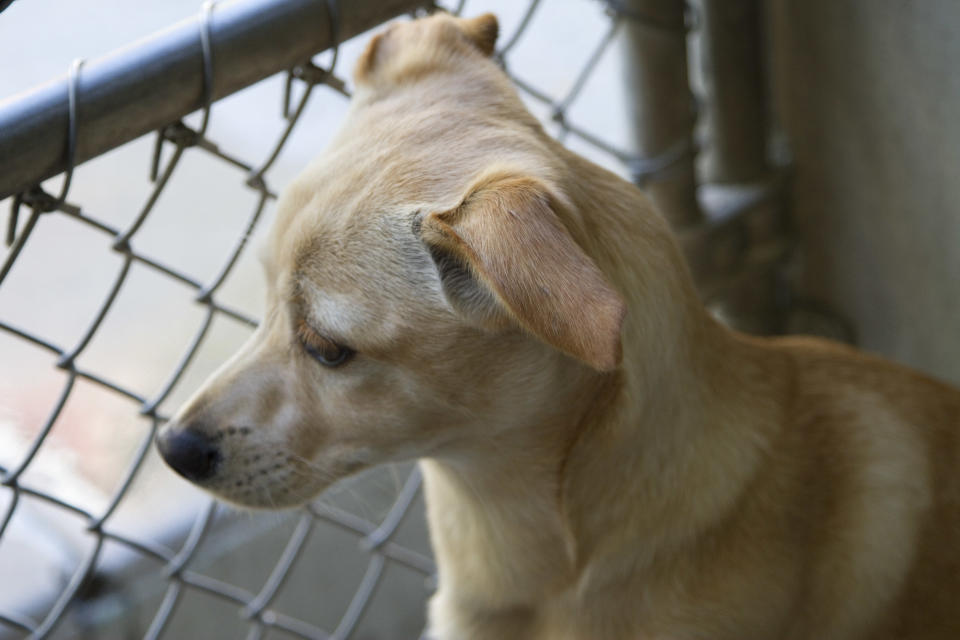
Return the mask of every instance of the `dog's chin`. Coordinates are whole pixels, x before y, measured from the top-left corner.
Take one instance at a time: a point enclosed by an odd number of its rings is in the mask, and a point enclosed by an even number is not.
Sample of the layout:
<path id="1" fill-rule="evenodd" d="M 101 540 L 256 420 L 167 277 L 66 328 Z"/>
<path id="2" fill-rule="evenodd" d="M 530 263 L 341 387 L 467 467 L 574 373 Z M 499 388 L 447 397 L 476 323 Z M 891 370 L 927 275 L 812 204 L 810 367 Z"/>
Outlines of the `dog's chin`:
<path id="1" fill-rule="evenodd" d="M 304 506 L 320 495 L 330 485 L 324 484 L 319 486 L 301 487 L 273 486 L 272 485 L 252 486 L 235 490 L 221 490 L 205 487 L 205 490 L 217 499 L 240 509 L 262 511 L 275 511 L 295 509 Z"/>
<path id="2" fill-rule="evenodd" d="M 239 508 L 255 510 L 280 510 L 295 509 L 309 503 L 338 481 L 370 467 L 365 460 L 344 457 L 333 463 L 312 465 L 288 457 L 267 468 L 256 469 L 236 468 L 197 485 L 218 499 Z"/>

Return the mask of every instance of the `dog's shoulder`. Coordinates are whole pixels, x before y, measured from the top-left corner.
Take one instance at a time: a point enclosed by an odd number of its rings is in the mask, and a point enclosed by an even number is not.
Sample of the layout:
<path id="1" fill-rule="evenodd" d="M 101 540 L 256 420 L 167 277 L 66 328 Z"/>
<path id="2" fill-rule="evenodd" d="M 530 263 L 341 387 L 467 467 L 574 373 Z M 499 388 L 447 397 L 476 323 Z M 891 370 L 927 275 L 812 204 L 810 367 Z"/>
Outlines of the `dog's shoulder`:
<path id="1" fill-rule="evenodd" d="M 880 438 L 882 433 L 906 447 L 907 442 L 925 449 L 930 457 L 960 463 L 960 389 L 904 365 L 844 344 L 813 337 L 790 336 L 773 338 L 744 338 L 753 348 L 755 361 L 777 363 L 765 369 L 770 377 L 779 379 L 779 396 L 784 424 L 811 437 L 818 434 L 830 441 L 829 447 L 845 446 L 836 440 L 844 440 L 846 446 L 862 447 Z"/>

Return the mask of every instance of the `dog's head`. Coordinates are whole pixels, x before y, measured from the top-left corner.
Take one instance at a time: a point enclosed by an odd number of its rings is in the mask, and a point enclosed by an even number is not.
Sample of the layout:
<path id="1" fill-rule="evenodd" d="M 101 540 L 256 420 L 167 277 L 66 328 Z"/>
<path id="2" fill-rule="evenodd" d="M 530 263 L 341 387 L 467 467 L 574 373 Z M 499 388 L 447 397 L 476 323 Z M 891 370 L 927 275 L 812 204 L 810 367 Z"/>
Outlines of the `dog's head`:
<path id="1" fill-rule="evenodd" d="M 251 340 L 205 384 L 158 437 L 159 450 L 173 469 L 223 498 L 248 506 L 281 507 L 305 502 L 338 478 L 380 462 L 459 453 L 504 431 L 568 418 L 569 404 L 587 381 L 618 367 L 624 303 L 567 228 L 578 214 L 556 183 L 562 172 L 540 127 L 524 109 L 504 75 L 490 58 L 498 28 L 493 15 L 467 20 L 439 15 L 393 26 L 372 41 L 357 66 L 357 94 L 347 120 L 330 150 L 284 191 L 263 258 L 268 285 L 267 313 Z"/>

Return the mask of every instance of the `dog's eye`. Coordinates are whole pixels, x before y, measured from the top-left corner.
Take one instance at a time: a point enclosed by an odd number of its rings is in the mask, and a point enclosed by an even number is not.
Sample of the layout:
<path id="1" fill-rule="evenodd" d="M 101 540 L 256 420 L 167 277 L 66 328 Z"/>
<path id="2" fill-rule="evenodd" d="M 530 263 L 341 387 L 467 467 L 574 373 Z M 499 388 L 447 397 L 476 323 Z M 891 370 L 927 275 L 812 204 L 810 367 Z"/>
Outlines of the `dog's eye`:
<path id="1" fill-rule="evenodd" d="M 298 331 L 298 337 L 303 348 L 311 357 L 324 366 L 332 368 L 342 365 L 350 359 L 355 353 L 354 349 L 336 343 L 329 339 L 319 335 L 307 326 L 301 324 Z"/>
<path id="2" fill-rule="evenodd" d="M 355 352 L 350 348 L 330 342 L 321 348 L 304 342 L 304 347 L 308 354 L 321 364 L 327 367 L 336 367 L 342 365 L 353 356 Z"/>

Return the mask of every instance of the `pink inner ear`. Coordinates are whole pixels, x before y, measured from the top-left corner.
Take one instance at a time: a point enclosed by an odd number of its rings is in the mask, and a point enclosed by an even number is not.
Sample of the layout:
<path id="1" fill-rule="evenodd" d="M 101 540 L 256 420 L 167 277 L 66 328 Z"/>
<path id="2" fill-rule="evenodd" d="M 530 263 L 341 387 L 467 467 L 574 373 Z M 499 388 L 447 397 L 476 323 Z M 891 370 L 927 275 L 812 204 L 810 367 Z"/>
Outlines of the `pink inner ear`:
<path id="1" fill-rule="evenodd" d="M 550 195 L 540 183 L 530 178 L 506 178 L 485 184 L 473 192 L 459 208 L 434 216 L 448 248 L 457 250 L 521 326 L 547 343 L 599 370 L 607 371 L 617 367 L 621 357 L 620 334 L 625 308 L 622 298 L 610 285 L 600 270 L 571 237 L 550 205 Z"/>

